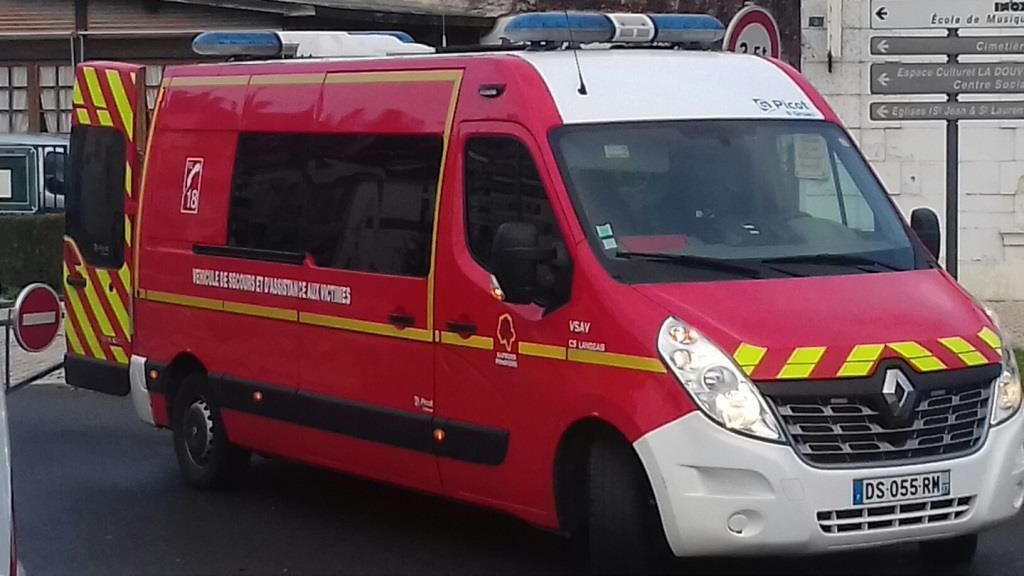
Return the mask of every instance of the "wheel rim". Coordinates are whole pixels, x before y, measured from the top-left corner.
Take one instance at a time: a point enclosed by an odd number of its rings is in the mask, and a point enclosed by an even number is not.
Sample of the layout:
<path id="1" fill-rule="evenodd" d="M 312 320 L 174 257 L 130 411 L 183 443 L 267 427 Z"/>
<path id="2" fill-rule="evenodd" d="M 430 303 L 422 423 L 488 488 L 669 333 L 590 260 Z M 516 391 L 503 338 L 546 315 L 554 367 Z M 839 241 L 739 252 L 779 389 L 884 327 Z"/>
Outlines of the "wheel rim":
<path id="1" fill-rule="evenodd" d="M 196 398 L 189 407 L 185 415 L 184 427 L 185 445 L 187 455 L 191 462 L 198 466 L 204 466 L 208 463 L 214 441 L 214 420 L 212 410 L 204 398 Z"/>

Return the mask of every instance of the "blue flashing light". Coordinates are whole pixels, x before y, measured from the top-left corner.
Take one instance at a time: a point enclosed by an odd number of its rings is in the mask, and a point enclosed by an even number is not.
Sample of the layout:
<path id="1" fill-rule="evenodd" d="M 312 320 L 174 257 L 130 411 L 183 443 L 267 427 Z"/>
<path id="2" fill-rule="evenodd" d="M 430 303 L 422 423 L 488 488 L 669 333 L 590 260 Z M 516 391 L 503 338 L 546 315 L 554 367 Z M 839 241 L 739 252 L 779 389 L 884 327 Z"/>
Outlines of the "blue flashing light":
<path id="1" fill-rule="evenodd" d="M 282 52 L 283 46 L 279 36 L 274 31 L 265 31 L 261 32 L 204 32 L 195 37 L 192 44 L 193 50 L 197 55 L 222 57 L 231 56 L 247 56 L 278 57 Z"/>
<path id="2" fill-rule="evenodd" d="M 582 43 L 609 42 L 616 32 L 613 23 L 605 16 L 598 13 L 566 12 L 539 12 L 537 13 L 525 13 L 514 18 L 506 26 L 505 33 L 511 41 L 528 43 L 551 42 L 557 43 L 566 42 Z"/>
<path id="3" fill-rule="evenodd" d="M 403 31 L 392 31 L 350 31 L 349 34 L 363 36 L 390 36 L 395 38 L 404 43 L 416 43 L 415 39 L 409 34 Z"/>
<path id="4" fill-rule="evenodd" d="M 680 43 L 693 43 L 705 45 L 713 44 L 722 40 L 725 34 L 725 27 L 721 21 L 709 15 L 693 14 L 653 14 L 649 15 L 655 26 L 656 30 L 655 41 L 673 44 Z"/>
<path id="5" fill-rule="evenodd" d="M 709 15 L 699 14 L 660 14 L 640 15 L 656 30 L 652 40 L 650 35 L 629 36 L 621 34 L 625 17 L 636 18 L 632 15 L 579 12 L 536 12 L 522 14 L 513 18 L 505 27 L 504 34 L 510 41 L 518 43 L 560 43 L 571 42 L 581 44 L 619 42 L 626 43 L 687 44 L 711 47 L 724 38 L 725 26 L 717 19 Z"/>

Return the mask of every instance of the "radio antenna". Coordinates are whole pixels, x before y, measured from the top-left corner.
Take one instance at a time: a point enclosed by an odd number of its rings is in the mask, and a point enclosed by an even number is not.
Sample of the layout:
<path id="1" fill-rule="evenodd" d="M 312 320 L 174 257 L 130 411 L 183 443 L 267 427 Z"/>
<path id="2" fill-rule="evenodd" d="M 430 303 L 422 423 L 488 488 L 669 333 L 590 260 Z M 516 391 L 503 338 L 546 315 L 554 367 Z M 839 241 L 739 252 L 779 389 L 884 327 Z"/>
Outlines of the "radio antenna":
<path id="1" fill-rule="evenodd" d="M 442 48 L 446 48 L 448 44 L 447 41 L 446 18 L 445 13 L 442 12 L 441 17 L 441 38 Z"/>
<path id="2" fill-rule="evenodd" d="M 569 43 L 573 53 L 579 83 L 577 91 L 580 95 L 587 95 L 588 91 L 584 79 L 578 56 L 578 47 L 573 38 L 572 26 L 567 9 L 563 10 L 566 22 L 569 38 Z"/>

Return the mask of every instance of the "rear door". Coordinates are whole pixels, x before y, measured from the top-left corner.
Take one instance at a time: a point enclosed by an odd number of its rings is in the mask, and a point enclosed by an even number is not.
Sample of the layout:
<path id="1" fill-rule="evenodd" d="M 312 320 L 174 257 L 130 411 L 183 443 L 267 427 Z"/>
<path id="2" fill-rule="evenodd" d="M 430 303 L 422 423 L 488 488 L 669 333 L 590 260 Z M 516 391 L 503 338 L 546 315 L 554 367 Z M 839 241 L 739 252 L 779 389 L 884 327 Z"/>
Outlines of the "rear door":
<path id="1" fill-rule="evenodd" d="M 132 237 L 145 136 L 144 68 L 136 65 L 108 62 L 89 62 L 77 66 L 73 98 L 74 111 L 66 203 L 66 233 L 64 247 L 64 263 L 67 354 L 65 367 L 68 384 L 121 396 L 129 393 L 128 364 L 131 353 Z"/>

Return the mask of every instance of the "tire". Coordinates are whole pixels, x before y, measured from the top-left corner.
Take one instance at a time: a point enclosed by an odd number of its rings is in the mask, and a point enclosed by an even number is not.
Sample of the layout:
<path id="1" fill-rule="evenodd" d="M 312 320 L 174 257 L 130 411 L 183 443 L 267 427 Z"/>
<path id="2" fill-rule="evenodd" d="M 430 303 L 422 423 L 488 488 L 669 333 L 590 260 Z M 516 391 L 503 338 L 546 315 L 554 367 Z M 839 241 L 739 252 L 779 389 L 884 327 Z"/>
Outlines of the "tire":
<path id="1" fill-rule="evenodd" d="M 920 542 L 919 551 L 922 563 L 928 566 L 947 570 L 967 568 L 972 564 L 977 552 L 979 538 L 977 534 L 972 534 L 949 539 Z"/>
<path id="2" fill-rule="evenodd" d="M 250 452 L 231 443 L 227 437 L 217 406 L 210 398 L 205 377 L 201 374 L 192 374 L 185 378 L 176 397 L 172 417 L 173 441 L 180 472 L 186 483 L 199 490 L 216 490 L 236 487 L 246 472 L 251 456 Z"/>
<path id="3" fill-rule="evenodd" d="M 666 568 L 672 555 L 666 541 L 652 490 L 644 469 L 632 448 L 625 441 L 617 439 L 600 441 L 591 445 L 586 470 L 586 487 L 580 517 L 579 551 L 583 557 L 578 557 L 585 572 L 592 574 L 645 574 L 659 572 Z"/>

